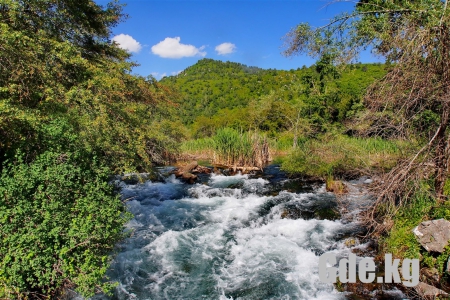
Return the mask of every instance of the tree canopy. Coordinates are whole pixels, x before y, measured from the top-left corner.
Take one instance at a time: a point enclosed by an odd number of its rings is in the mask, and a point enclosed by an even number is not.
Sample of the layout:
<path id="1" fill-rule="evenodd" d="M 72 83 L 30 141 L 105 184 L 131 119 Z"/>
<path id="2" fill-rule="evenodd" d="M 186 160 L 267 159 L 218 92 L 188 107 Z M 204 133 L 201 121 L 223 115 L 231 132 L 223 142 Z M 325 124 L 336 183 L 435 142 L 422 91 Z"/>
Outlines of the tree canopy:
<path id="1" fill-rule="evenodd" d="M 104 276 L 115 244 L 124 237 L 123 226 L 130 217 L 113 187 L 109 182 L 111 174 L 128 170 L 149 170 L 152 163 L 163 163 L 183 135 L 175 130 L 177 121 L 169 117 L 175 107 L 170 100 L 170 91 L 159 84 L 152 77 L 146 78 L 130 74 L 135 63 L 129 61 L 130 55 L 109 40 L 111 28 L 124 18 L 120 5 L 115 1 L 103 7 L 90 0 L 0 0 L 0 261 L 0 298 L 46 298 L 57 295 L 63 287 L 74 288 L 85 296 L 107 290 L 112 286 Z"/>

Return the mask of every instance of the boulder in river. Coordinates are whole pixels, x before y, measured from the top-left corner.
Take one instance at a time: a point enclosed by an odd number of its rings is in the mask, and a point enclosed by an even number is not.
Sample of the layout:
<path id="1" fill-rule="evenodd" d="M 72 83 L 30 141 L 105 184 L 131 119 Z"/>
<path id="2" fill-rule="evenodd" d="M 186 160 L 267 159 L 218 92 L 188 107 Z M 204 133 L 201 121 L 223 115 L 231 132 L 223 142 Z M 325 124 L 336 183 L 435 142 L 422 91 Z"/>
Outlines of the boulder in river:
<path id="1" fill-rule="evenodd" d="M 442 290 L 428 284 L 421 282 L 419 282 L 414 288 L 418 294 L 421 298 L 430 299 L 436 299 L 437 296 L 449 296 L 447 295 L 449 294 Z"/>
<path id="2" fill-rule="evenodd" d="M 426 221 L 419 224 L 413 231 L 418 241 L 426 250 L 430 252 L 430 251 L 442 253 L 447 245 L 450 238 L 450 222 L 444 219 L 439 219 L 437 220 Z"/>
<path id="3" fill-rule="evenodd" d="M 188 164 L 184 166 L 179 168 L 174 172 L 176 176 L 176 177 L 180 177 L 184 174 L 182 173 L 192 173 L 190 172 L 198 166 L 198 165 L 197 161 L 193 161 Z"/>
<path id="4" fill-rule="evenodd" d="M 210 168 L 198 165 L 197 161 L 193 161 L 191 162 L 185 166 L 181 167 L 174 171 L 175 177 L 180 178 L 189 183 L 192 184 L 197 180 L 197 175 L 194 174 L 208 174 L 212 173 Z"/>

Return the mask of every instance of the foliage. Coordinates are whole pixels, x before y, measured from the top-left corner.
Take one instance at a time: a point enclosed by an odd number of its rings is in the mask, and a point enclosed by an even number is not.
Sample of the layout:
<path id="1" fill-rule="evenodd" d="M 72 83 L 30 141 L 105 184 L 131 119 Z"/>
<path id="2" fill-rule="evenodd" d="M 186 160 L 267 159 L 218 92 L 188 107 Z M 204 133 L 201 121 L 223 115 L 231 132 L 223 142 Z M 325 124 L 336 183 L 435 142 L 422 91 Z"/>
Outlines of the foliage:
<path id="1" fill-rule="evenodd" d="M 420 190 L 413 196 L 407 204 L 400 208 L 393 219 L 394 224 L 388 235 L 381 242 L 382 249 L 386 253 L 392 253 L 394 257 L 407 258 L 420 258 L 420 245 L 417 241 L 413 233 L 413 229 L 421 222 L 427 220 L 427 217 L 435 203 L 429 192 L 431 186 L 426 182 L 422 182 Z"/>
<path id="2" fill-rule="evenodd" d="M 178 143 L 185 135 L 182 124 L 173 116 L 177 105 L 172 102 L 173 93 L 153 79 L 130 74 L 135 64 L 129 61 L 130 55 L 109 40 L 111 28 L 123 19 L 121 7 L 116 1 L 103 7 L 90 0 L 32 0 L 28 1 L 0 0 L 0 218 L 0 298 L 46 298 L 54 296 L 64 287 L 74 288 L 87 297 L 110 287 L 104 276 L 115 243 L 123 237 L 123 224 L 130 217 L 108 183 L 108 178 L 113 172 L 143 170 L 148 169 L 152 163 L 164 163 L 177 149 Z"/>
<path id="3" fill-rule="evenodd" d="M 263 167 L 269 160 L 270 155 L 269 150 L 269 144 L 266 137 L 255 132 L 239 132 L 234 129 L 225 127 L 218 130 L 215 135 L 209 138 L 201 138 L 184 142 L 181 148 L 183 152 L 194 153 L 199 156 L 203 153 L 207 153 L 209 158 L 215 163 L 231 166 L 250 166 Z"/>
<path id="4" fill-rule="evenodd" d="M 410 162 L 402 167 L 403 176 L 396 169 L 383 181 L 397 183 L 394 189 L 386 188 L 379 196 L 379 201 L 387 200 L 395 203 L 398 193 L 398 185 L 402 185 L 401 190 L 413 177 L 417 164 L 425 165 L 431 162 L 435 165 L 435 194 L 440 200 L 444 200 L 443 189 L 447 174 L 449 157 L 448 128 L 450 120 L 450 105 L 448 100 L 450 79 L 449 57 L 450 53 L 450 14 L 446 0 L 407 1 L 362 0 L 357 2 L 354 11 L 336 16 L 328 25 L 314 29 L 308 24 L 301 24 L 287 35 L 286 55 L 306 53 L 321 57 L 331 54 L 335 63 L 352 61 L 360 51 L 371 45 L 376 53 L 386 58 L 388 63 L 392 63 L 390 72 L 381 80 L 377 82 L 365 96 L 366 103 L 373 113 L 368 115 L 371 121 L 371 127 L 388 135 L 422 140 L 425 146 L 410 158 Z M 431 122 L 424 124 L 418 121 L 419 116 L 426 116 Z M 429 158 L 415 161 L 423 154 Z"/>
<path id="5" fill-rule="evenodd" d="M 305 132 L 312 133 L 327 130 L 330 123 L 341 122 L 362 108 L 361 99 L 366 88 L 377 78 L 381 78 L 385 73 L 383 64 L 359 64 L 351 65 L 342 72 L 331 68 L 328 61 L 322 61 L 309 68 L 305 67 L 290 71 L 253 68 L 237 63 L 216 61 L 211 59 L 202 59 L 176 76 L 165 77 L 160 82 L 178 91 L 179 114 L 184 123 L 190 126 L 195 138 L 214 135 L 219 128 L 228 127 L 244 131 L 256 129 L 267 132 L 272 137 L 282 131 L 293 131 L 298 138 Z"/>
<path id="6" fill-rule="evenodd" d="M 95 158 L 90 158 L 84 153 L 73 153 L 43 152 L 28 166 L 20 156 L 14 163 L 7 164 L 1 175 L 0 186 L 0 233 L 2 242 L 0 246 L 0 280 L 5 289 L 0 291 L 4 297 L 17 291 L 35 297 L 54 294 L 60 286 L 75 287 L 84 295 L 89 296 L 101 290 L 107 291 L 112 284 L 108 282 L 99 283 L 104 277 L 113 245 L 123 237 L 123 226 L 129 216 L 121 202 L 115 194 L 112 186 L 107 183 L 109 170 L 99 165 Z"/>
<path id="7" fill-rule="evenodd" d="M 417 191 L 409 200 L 406 204 L 399 208 L 392 220 L 385 220 L 385 222 L 392 222 L 393 226 L 387 235 L 380 240 L 381 253 L 392 253 L 394 257 L 402 259 L 407 258 L 420 258 L 422 266 L 426 266 L 430 268 L 436 268 L 441 276 L 445 273 L 445 268 L 450 252 L 450 247 L 446 247 L 444 252 L 440 254 L 434 253 L 430 253 L 421 246 L 414 235 L 413 230 L 419 224 L 430 219 L 438 219 L 443 218 L 450 221 L 449 208 L 447 204 L 439 203 L 432 195 L 432 181 L 422 181 Z"/>
<path id="8" fill-rule="evenodd" d="M 121 18 L 120 6 L 113 4 L 104 9 L 87 0 L 81 4 L 75 1 L 27 1 L 26 5 L 19 2 L 4 0 L 1 5 L 0 14 L 0 45 L 2 53 L 0 60 L 0 108 L 0 154 L 12 155 L 18 149 L 26 149 L 30 154 L 43 150 L 36 133 L 40 124 L 61 116 L 68 119 L 84 143 L 83 147 L 98 154 L 109 165 L 118 170 L 133 169 L 139 166 L 148 167 L 152 161 L 163 162 L 161 152 L 154 152 L 154 145 L 170 143 L 178 137 L 160 135 L 154 128 L 170 111 L 167 100 L 168 90 L 162 87 L 152 78 L 145 78 L 128 74 L 134 64 L 125 60 L 130 56 L 108 40 L 111 25 Z M 37 15 L 40 20 L 33 20 Z"/>

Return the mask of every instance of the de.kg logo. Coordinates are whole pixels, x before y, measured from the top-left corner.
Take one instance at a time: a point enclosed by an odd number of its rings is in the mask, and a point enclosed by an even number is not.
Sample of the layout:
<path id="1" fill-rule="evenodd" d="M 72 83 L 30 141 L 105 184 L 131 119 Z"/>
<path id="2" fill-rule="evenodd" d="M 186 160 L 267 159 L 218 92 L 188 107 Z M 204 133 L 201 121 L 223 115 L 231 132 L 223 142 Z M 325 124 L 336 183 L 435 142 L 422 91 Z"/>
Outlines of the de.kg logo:
<path id="1" fill-rule="evenodd" d="M 364 283 L 371 283 L 375 281 L 378 283 L 402 283 L 408 287 L 415 287 L 419 282 L 419 259 L 404 259 L 401 268 L 402 282 L 399 270 L 400 259 L 392 259 L 392 254 L 385 254 L 385 272 L 384 277 L 382 276 L 376 277 L 375 273 L 376 269 L 375 262 L 370 258 L 362 258 L 357 264 L 357 257 L 355 254 L 351 253 L 348 258 L 340 259 L 338 267 L 334 267 L 337 262 L 336 257 L 334 253 L 325 253 L 319 257 L 319 277 L 322 282 L 327 283 L 336 283 L 338 276 L 341 283 L 356 283 L 357 279 L 356 273 L 358 272 L 358 280 Z"/>

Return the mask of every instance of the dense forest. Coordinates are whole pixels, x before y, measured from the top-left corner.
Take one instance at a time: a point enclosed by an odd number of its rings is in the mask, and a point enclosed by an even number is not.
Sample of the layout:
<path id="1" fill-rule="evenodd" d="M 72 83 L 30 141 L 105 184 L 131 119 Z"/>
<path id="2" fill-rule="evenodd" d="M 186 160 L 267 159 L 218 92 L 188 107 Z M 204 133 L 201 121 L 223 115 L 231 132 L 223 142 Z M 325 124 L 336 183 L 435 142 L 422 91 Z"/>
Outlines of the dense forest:
<path id="1" fill-rule="evenodd" d="M 445 263 L 450 254 L 448 246 L 443 253 L 427 253 L 415 239 L 412 230 L 420 221 L 437 218 L 450 219 L 448 167 L 450 154 L 449 131 L 450 114 L 449 89 L 450 79 L 449 40 L 450 15 L 447 10 L 447 1 L 359 1 L 352 13 L 338 16 L 327 26 L 315 29 L 303 23 L 289 33 L 286 55 L 309 54 L 317 58 L 315 65 L 288 70 L 267 70 L 237 63 L 202 59 L 179 74 L 157 81 L 152 77 L 134 76 L 129 54 L 110 41 L 112 28 L 123 19 L 122 6 L 115 2 L 103 7 L 91 1 L 57 0 L 1 0 L 0 8 L 0 299 L 48 299 L 58 297 L 65 288 L 74 289 L 85 297 L 110 292 L 114 285 L 105 278 L 115 245 L 129 234 L 123 227 L 132 217 L 119 197 L 117 188 L 110 183 L 111 175 L 127 172 L 151 172 L 152 166 L 168 163 L 185 155 L 214 154 L 221 164 L 231 166 L 261 165 L 258 155 L 269 149 L 283 169 L 293 176 L 310 177 L 332 185 L 341 180 L 365 175 L 378 176 L 379 180 L 370 187 L 376 200 L 363 216 L 370 236 L 379 239 L 379 254 L 388 252 L 399 258 L 421 258 L 421 265 L 437 271 L 439 280 L 434 284 L 443 288 L 448 279 Z M 355 61 L 356 54 L 369 46 L 386 59 L 386 63 L 364 64 Z"/>

